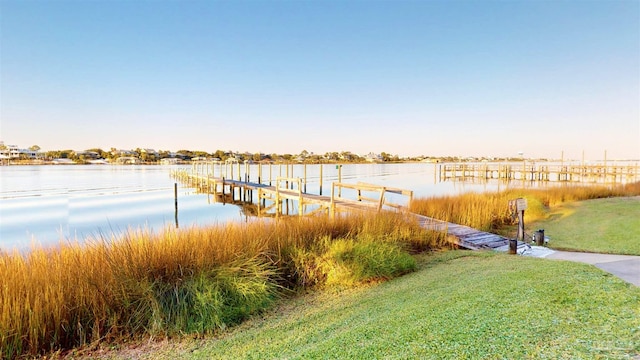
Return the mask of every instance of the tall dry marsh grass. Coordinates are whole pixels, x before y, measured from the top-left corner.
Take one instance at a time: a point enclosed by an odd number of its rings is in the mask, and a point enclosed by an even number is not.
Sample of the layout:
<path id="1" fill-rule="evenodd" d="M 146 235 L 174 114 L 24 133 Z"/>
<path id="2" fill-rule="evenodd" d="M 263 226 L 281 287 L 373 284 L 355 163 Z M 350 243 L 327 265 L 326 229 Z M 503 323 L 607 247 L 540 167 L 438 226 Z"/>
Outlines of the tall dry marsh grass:
<path id="1" fill-rule="evenodd" d="M 385 213 L 380 215 L 338 217 L 334 220 L 323 217 L 293 219 L 180 230 L 168 230 L 159 234 L 141 231 L 129 233 L 121 239 L 97 239 L 86 244 L 67 243 L 54 250 L 34 248 L 26 254 L 0 252 L 0 358 L 12 358 L 67 349 L 100 341 L 116 341 L 124 337 L 149 336 L 169 336 L 182 333 L 206 334 L 239 322 L 252 314 L 269 306 L 286 289 L 327 283 L 327 279 L 344 279 L 348 283 L 388 277 L 408 271 L 415 267 L 405 254 L 443 246 L 446 240 L 443 235 L 426 231 L 398 215 Z M 366 264 L 360 264 L 359 257 L 367 259 Z"/>
<path id="2" fill-rule="evenodd" d="M 519 198 L 527 198 L 528 207 L 525 213 L 525 223 L 546 216 L 549 207 L 560 203 L 610 197 L 627 196 L 640 196 L 640 182 L 628 184 L 615 186 L 573 186 L 573 185 L 540 189 L 512 189 L 500 192 L 482 193 L 467 193 L 459 195 L 416 199 L 411 203 L 411 211 L 427 216 L 487 231 L 495 230 L 501 226 L 511 223 L 513 219 L 508 208 L 509 200 Z"/>

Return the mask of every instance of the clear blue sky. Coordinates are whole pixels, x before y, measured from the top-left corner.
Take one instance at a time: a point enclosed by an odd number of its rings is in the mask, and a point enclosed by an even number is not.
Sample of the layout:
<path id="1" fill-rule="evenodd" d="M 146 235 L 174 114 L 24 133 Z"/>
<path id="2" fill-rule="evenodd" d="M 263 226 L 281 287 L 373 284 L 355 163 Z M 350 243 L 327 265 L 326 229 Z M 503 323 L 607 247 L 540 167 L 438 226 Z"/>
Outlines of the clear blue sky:
<path id="1" fill-rule="evenodd" d="M 602 158 L 606 150 L 609 158 L 640 159 L 640 1 L 153 1 L 32 1 L 0 0 L 0 141 L 25 147 L 37 144 L 44 150 L 100 148 L 154 148 L 160 150 L 227 150 L 287 153 L 341 151 L 358 153 L 383 152 L 402 155 L 515 156 L 521 151 L 528 157 L 580 158 L 583 150 L 588 159 Z"/>

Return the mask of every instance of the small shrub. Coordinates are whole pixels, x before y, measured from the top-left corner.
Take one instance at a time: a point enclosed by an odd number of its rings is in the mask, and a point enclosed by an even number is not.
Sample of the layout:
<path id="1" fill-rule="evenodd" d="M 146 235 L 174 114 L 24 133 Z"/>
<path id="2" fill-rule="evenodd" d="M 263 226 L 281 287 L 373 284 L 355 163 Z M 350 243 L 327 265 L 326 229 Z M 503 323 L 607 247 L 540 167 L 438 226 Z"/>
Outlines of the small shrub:
<path id="1" fill-rule="evenodd" d="M 326 281 L 326 276 L 321 267 L 320 256 L 315 252 L 298 247 L 292 247 L 288 254 L 289 260 L 289 269 L 288 273 L 290 278 L 290 282 L 296 286 L 301 287 L 310 287 L 322 284 Z"/>
<path id="2" fill-rule="evenodd" d="M 202 335 L 237 324 L 256 312 L 263 310 L 272 304 L 276 297 L 277 291 L 273 278 L 275 274 L 263 263 L 252 261 L 246 261 L 235 266 L 226 266 L 211 272 L 204 272 L 197 275 L 161 294 L 161 298 L 165 300 L 163 309 L 169 325 L 175 332 L 193 333 Z"/>
<path id="3" fill-rule="evenodd" d="M 327 285 L 340 285 L 351 286 L 355 284 L 376 280 L 385 280 L 416 270 L 416 260 L 396 243 L 380 241 L 340 239 L 332 243 L 324 257 L 324 265 Z"/>

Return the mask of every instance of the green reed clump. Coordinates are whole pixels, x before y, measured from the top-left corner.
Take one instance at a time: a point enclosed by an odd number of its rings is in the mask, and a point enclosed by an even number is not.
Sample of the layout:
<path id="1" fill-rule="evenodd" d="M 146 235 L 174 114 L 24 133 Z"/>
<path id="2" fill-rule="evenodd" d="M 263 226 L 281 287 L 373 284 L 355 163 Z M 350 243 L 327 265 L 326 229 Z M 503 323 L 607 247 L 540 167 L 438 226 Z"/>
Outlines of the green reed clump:
<path id="1" fill-rule="evenodd" d="M 11 358 L 67 349 L 100 341 L 117 341 L 123 338 L 146 336 L 169 336 L 186 333 L 201 335 L 217 331 L 238 323 L 272 304 L 285 289 L 322 284 L 331 270 L 328 266 L 333 260 L 333 266 L 349 268 L 357 281 L 389 278 L 411 270 L 414 266 L 406 253 L 441 247 L 447 242 L 442 234 L 426 231 L 400 214 L 342 216 L 332 220 L 324 217 L 286 219 L 275 222 L 258 221 L 247 224 L 230 224 L 205 228 L 169 229 L 156 235 L 147 231 L 132 231 L 120 238 L 98 238 L 84 245 L 68 242 L 53 250 L 34 248 L 26 254 L 0 252 L 0 358 Z M 335 243 L 351 242 L 354 247 L 338 252 Z"/>
<path id="2" fill-rule="evenodd" d="M 315 244 L 313 248 L 305 249 L 298 247 L 292 248 L 290 255 L 291 261 L 289 265 L 297 283 L 303 286 L 351 286 L 366 282 L 390 279 L 415 270 L 416 262 L 409 251 L 411 245 L 397 239 L 378 237 L 363 233 L 353 236 L 334 239 L 327 237 Z"/>
<path id="3" fill-rule="evenodd" d="M 170 333 L 176 333 L 183 332 L 195 334 L 207 334 L 242 321 L 251 315 L 264 309 L 271 305 L 275 299 L 278 291 L 276 284 L 271 280 L 274 276 L 273 269 L 266 263 L 257 259 L 246 259 L 210 272 L 203 272 L 188 278 L 178 284 L 157 283 L 154 289 L 154 298 L 159 300 L 158 307 L 157 321 L 162 324 L 161 329 L 168 329 Z"/>
<path id="4" fill-rule="evenodd" d="M 336 220 L 338 227 L 319 231 L 313 241 L 292 241 L 288 246 L 281 249 L 283 272 L 294 286 L 307 287 L 320 285 L 340 283 L 332 280 L 330 274 L 355 272 L 349 281 L 344 282 L 340 285 L 356 284 L 377 279 L 387 279 L 401 274 L 405 269 L 404 265 L 396 263 L 406 261 L 406 257 L 399 261 L 398 252 L 405 254 L 417 253 L 433 249 L 440 249 L 450 246 L 450 242 L 444 233 L 424 230 L 416 223 L 401 215 L 390 213 L 385 213 L 372 217 L 364 217 L 356 215 L 343 219 Z M 387 267 L 402 269 L 398 271 L 393 270 L 373 276 L 363 273 L 359 276 L 356 267 L 361 265 L 368 269 L 375 269 L 371 261 L 379 261 L 380 269 L 385 267 L 384 261 L 393 263 Z M 345 263 L 344 258 L 336 257 L 335 248 L 342 244 L 351 244 L 352 248 L 344 254 L 355 254 L 358 264 L 349 261 Z M 378 247 L 380 258 L 375 258 L 375 254 L 367 258 L 365 249 Z M 353 222 L 355 218 L 356 222 L 349 226 L 343 227 L 342 221 Z M 383 258 L 385 253 L 389 258 Z M 340 228 L 344 231 L 335 231 Z M 363 265 L 369 261 L 369 265 Z"/>
<path id="5" fill-rule="evenodd" d="M 417 265 L 415 259 L 410 255 L 396 242 L 381 242 L 371 238 L 358 238 L 354 240 L 341 239 L 332 243 L 322 258 L 327 265 L 326 281 L 327 285 L 344 285 L 348 286 L 359 283 L 375 280 L 386 280 L 415 270 Z"/>
<path id="6" fill-rule="evenodd" d="M 512 223 L 514 219 L 508 208 L 509 200 L 520 198 L 527 198 L 528 207 L 525 213 L 525 221 L 527 222 L 542 218 L 546 215 L 550 206 L 566 202 L 618 196 L 635 196 L 640 195 L 640 182 L 636 183 L 614 186 L 562 186 L 539 189 L 511 189 L 500 192 L 476 193 L 466 193 L 454 196 L 446 196 L 416 199 L 411 203 L 411 211 L 423 215 L 488 231 L 494 230 L 501 226 Z"/>

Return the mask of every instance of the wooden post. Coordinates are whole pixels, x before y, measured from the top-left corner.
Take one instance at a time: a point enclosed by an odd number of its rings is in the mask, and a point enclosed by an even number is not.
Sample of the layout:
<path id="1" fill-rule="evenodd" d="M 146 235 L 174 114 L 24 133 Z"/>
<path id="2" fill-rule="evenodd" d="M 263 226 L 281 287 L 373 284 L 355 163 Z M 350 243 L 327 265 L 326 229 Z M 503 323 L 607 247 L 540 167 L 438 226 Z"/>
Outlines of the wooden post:
<path id="1" fill-rule="evenodd" d="M 225 188 L 225 177 L 222 177 L 222 192 L 221 190 L 223 203 L 224 204 L 226 203 Z"/>
<path id="2" fill-rule="evenodd" d="M 342 183 L 342 179 L 341 172 L 342 166 L 340 163 L 338 166 L 337 164 L 338 170 L 338 182 L 341 183 Z M 341 197 L 341 188 L 343 187 L 339 187 L 338 192 L 338 197 Z"/>
<path id="3" fill-rule="evenodd" d="M 524 210 L 519 210 L 518 213 L 519 224 L 518 225 L 518 239 L 521 239 L 519 240 L 524 241 L 524 236 L 525 231 L 524 226 Z"/>
<path id="4" fill-rule="evenodd" d="M 307 190 L 307 167 L 306 163 L 302 166 L 304 166 L 304 191 L 306 194 Z"/>
<path id="5" fill-rule="evenodd" d="M 280 179 L 277 179 L 276 186 L 275 185 L 276 191 L 275 197 L 276 205 L 276 213 L 279 214 L 280 214 L 281 208 L 281 204 L 279 190 L 280 186 L 279 181 L 280 183 Z"/>
<path id="6" fill-rule="evenodd" d="M 302 191 L 301 180 L 299 177 L 297 181 L 298 185 L 298 199 L 299 203 L 298 204 L 298 208 L 299 216 L 302 216 L 303 214 L 303 202 Z"/>
<path id="7" fill-rule="evenodd" d="M 177 229 L 179 227 L 178 220 L 178 184 L 176 183 L 174 183 L 174 194 L 175 212 L 175 223 Z"/>
<path id="8" fill-rule="evenodd" d="M 531 181 L 533 182 L 535 179 L 535 162 L 532 161 L 531 168 Z"/>
<path id="9" fill-rule="evenodd" d="M 258 165 L 258 183 L 261 184 L 262 178 L 262 165 L 261 161 Z"/>
<path id="10" fill-rule="evenodd" d="M 517 239 L 523 241 L 524 241 L 525 234 L 524 219 L 524 213 L 528 206 L 527 204 L 527 200 L 523 198 L 519 198 L 515 200 L 515 210 L 517 211 L 518 219 L 518 230 Z"/>
<path id="11" fill-rule="evenodd" d="M 241 175 L 240 167 L 240 163 L 238 160 L 237 164 L 238 180 L 239 181 L 241 181 L 242 180 Z"/>
<path id="12" fill-rule="evenodd" d="M 378 207 L 378 212 L 380 212 L 384 203 L 384 199 L 385 191 L 386 191 L 385 187 L 381 187 L 380 192 L 380 197 Z"/>
<path id="13" fill-rule="evenodd" d="M 258 217 L 262 216 L 261 215 L 262 205 L 261 206 L 262 192 L 262 188 L 259 187 L 258 190 L 258 202 L 257 200 Z"/>
<path id="14" fill-rule="evenodd" d="M 335 183 L 332 183 L 331 192 L 330 210 L 330 216 L 332 220 L 335 216 L 335 202 L 334 197 L 335 187 Z"/>
<path id="15" fill-rule="evenodd" d="M 319 167 L 319 195 L 322 195 L 323 179 L 323 164 L 320 164 Z"/>

